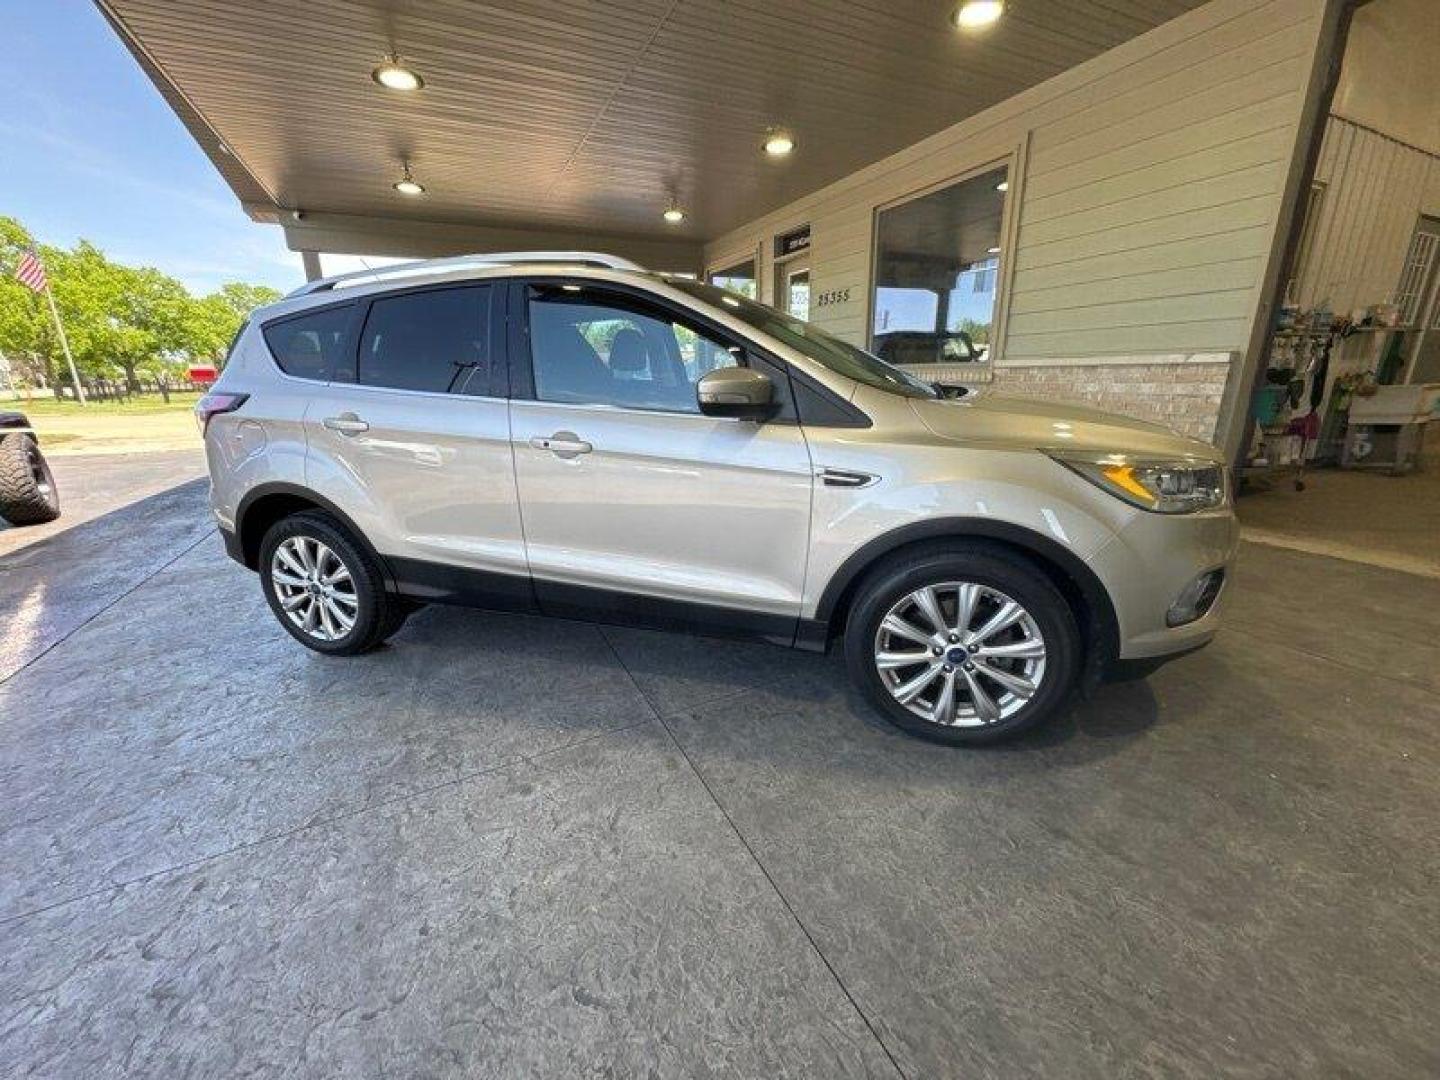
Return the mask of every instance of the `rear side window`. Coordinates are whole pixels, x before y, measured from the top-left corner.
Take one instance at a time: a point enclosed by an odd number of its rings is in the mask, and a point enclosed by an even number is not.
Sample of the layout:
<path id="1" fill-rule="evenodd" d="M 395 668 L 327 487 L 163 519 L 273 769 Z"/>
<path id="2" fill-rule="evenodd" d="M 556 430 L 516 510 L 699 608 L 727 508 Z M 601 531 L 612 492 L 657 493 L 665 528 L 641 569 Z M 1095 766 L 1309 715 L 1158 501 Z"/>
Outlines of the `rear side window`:
<path id="1" fill-rule="evenodd" d="M 269 324 L 263 330 L 265 341 L 280 368 L 287 374 L 299 378 L 322 380 L 329 378 L 339 362 L 352 310 L 348 305 L 324 309 Z"/>
<path id="2" fill-rule="evenodd" d="M 360 342 L 358 362 L 358 383 L 365 385 L 417 391 L 488 394 L 492 378 L 490 340 L 492 288 L 483 286 L 422 291 L 377 300 L 371 305 Z"/>

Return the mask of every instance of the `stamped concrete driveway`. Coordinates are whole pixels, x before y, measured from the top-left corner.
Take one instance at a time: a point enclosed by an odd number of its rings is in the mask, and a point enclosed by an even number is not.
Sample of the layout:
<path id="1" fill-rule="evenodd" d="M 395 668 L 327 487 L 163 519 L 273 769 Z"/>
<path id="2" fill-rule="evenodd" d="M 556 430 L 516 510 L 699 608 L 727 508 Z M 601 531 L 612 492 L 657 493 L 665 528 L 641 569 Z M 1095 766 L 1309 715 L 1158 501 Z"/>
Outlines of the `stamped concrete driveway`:
<path id="1" fill-rule="evenodd" d="M 964 753 L 913 741 L 874 720 L 847 691 L 836 658 L 550 620 L 429 608 L 382 651 L 348 662 L 307 654 L 273 625 L 252 576 L 224 560 L 192 483 L 0 559 L 6 627 L 50 625 L 46 647 L 20 651 L 0 690 L 0 1076 L 810 1077 L 1423 1076 L 1440 1074 L 1439 814 L 1440 602 L 1435 581 L 1314 556 L 1247 546 L 1235 585 L 1232 625 L 1215 645 L 1138 684 L 1108 688 L 1054 728 L 1008 749 Z M 47 617 L 49 597 L 94 586 L 89 601 Z"/>

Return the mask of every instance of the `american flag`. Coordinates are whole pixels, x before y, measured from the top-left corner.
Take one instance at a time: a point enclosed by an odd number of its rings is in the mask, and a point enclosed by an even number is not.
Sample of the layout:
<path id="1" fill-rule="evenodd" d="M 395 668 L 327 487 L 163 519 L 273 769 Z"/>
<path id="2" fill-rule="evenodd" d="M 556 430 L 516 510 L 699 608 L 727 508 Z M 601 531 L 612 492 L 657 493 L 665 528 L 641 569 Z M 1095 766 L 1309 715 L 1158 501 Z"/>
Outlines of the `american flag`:
<path id="1" fill-rule="evenodd" d="M 23 256 L 15 269 L 14 276 L 25 285 L 37 293 L 44 291 L 47 286 L 47 279 L 43 265 L 34 251 L 27 251 Z"/>

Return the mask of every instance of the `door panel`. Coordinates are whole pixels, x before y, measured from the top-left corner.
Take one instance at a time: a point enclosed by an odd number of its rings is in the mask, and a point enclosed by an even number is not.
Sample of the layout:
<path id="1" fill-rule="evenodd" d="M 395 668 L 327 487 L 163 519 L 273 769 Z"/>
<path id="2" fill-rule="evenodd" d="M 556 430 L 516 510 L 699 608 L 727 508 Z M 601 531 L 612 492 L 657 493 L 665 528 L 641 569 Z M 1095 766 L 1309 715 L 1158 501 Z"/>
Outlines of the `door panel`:
<path id="1" fill-rule="evenodd" d="M 503 375 L 502 290 L 471 286 L 405 290 L 373 299 L 362 314 L 355 353 L 315 397 L 307 413 L 308 481 L 351 513 L 376 548 L 394 562 L 439 563 L 513 576 L 517 592 L 529 596 L 510 441 L 508 405 L 503 397 L 491 396 Z M 407 570 L 424 577 L 422 565 Z"/>
<path id="2" fill-rule="evenodd" d="M 348 495 L 334 500 L 354 516 L 377 550 L 384 555 L 446 563 L 524 577 L 526 570 L 514 481 L 506 402 L 497 399 L 399 391 L 331 383 L 315 396 L 307 415 L 310 450 L 306 479 L 310 486 L 328 495 L 338 490 Z M 359 423 L 361 430 L 344 430 Z"/>
<path id="3" fill-rule="evenodd" d="M 534 399 L 511 402 L 512 438 L 528 559 L 542 609 L 570 613 L 577 586 L 640 597 L 795 619 L 799 612 L 809 534 L 812 469 L 802 429 L 784 419 L 762 424 L 699 414 L 694 383 L 709 370 L 750 362 L 742 343 L 646 295 L 589 282 L 549 282 L 519 290 L 513 304 L 525 316 L 513 353 L 527 364 L 516 380 Z M 771 371 L 781 408 L 776 417 L 794 417 L 784 373 Z"/>
<path id="4" fill-rule="evenodd" d="M 702 604 L 747 608 L 798 618 L 808 544 L 812 479 L 809 453 L 799 426 L 592 406 L 515 401 L 511 406 L 516 468 L 530 564 L 542 608 L 546 606 L 547 580 Z M 559 448 L 542 446 L 557 436 L 564 437 Z M 589 443 L 589 451 L 573 452 L 575 443 Z"/>

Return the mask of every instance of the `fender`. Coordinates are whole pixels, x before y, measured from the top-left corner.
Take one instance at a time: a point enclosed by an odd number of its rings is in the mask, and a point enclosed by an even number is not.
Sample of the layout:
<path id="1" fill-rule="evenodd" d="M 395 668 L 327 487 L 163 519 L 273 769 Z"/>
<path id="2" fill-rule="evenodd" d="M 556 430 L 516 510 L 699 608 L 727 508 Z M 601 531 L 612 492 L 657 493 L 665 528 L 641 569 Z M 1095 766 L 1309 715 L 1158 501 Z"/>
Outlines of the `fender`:
<path id="1" fill-rule="evenodd" d="M 961 539 L 991 540 L 1024 552 L 1064 579 L 1055 582 L 1062 592 L 1079 593 L 1097 626 L 1104 659 L 1116 654 L 1119 639 L 1118 622 L 1109 594 L 1097 576 L 1082 559 L 1054 540 L 1027 528 L 994 519 L 971 517 L 946 517 L 911 523 L 871 539 L 843 562 L 822 591 L 814 620 L 829 629 L 863 575 L 882 558 L 903 547 L 926 541 Z"/>
<path id="2" fill-rule="evenodd" d="M 381 568 L 387 591 L 397 591 L 392 570 L 387 560 L 377 552 L 351 518 L 330 500 L 311 489 L 285 481 L 272 481 L 258 485 L 243 496 L 235 512 L 235 525 L 236 547 L 240 553 L 242 563 L 252 570 L 257 570 L 259 537 L 246 537 L 246 516 L 256 503 L 269 496 L 284 495 L 312 503 L 341 522 L 356 541 L 361 544 Z"/>
<path id="3" fill-rule="evenodd" d="M 12 434 L 28 434 L 39 443 L 39 437 L 25 416 L 21 413 L 13 411 L 0 411 L 0 436 Z"/>

